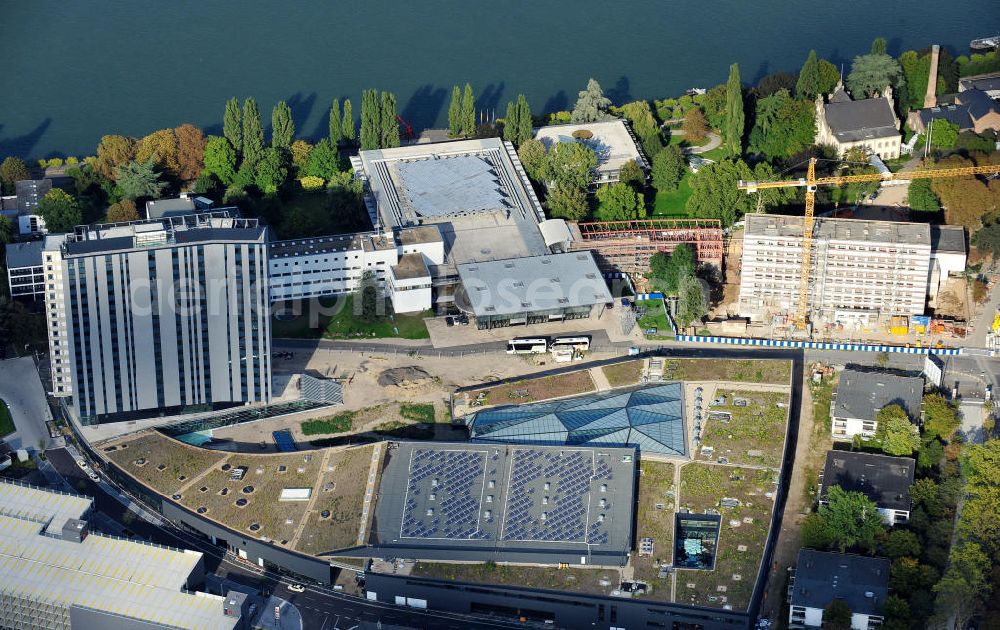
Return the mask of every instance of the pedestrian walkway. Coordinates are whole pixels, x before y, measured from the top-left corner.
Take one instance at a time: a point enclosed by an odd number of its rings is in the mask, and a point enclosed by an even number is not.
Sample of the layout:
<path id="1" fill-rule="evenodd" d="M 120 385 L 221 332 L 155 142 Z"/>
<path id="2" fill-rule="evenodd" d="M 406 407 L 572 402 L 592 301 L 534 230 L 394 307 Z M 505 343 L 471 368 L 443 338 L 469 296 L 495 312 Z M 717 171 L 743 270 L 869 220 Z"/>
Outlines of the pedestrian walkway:
<path id="1" fill-rule="evenodd" d="M 367 527 L 378 474 L 381 455 L 382 443 L 375 443 L 373 450 L 372 457 L 365 495 L 358 535 L 358 545 L 364 545 L 367 533 Z"/>

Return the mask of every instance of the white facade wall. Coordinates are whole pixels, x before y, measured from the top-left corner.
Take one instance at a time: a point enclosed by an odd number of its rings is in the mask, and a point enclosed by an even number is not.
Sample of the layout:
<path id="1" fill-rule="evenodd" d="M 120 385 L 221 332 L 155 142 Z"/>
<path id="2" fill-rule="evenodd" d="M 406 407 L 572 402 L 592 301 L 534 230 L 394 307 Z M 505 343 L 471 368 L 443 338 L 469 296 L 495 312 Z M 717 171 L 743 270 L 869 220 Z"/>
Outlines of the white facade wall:
<path id="1" fill-rule="evenodd" d="M 870 439 L 874 437 L 877 429 L 877 421 L 873 420 L 865 420 L 853 418 L 833 417 L 832 422 L 832 438 L 839 440 L 851 440 L 856 436 L 860 436 L 866 439 Z"/>
<path id="2" fill-rule="evenodd" d="M 813 321 L 821 319 L 833 322 L 837 311 L 860 310 L 879 315 L 914 315 L 924 313 L 930 263 L 930 245 L 813 239 L 811 257 L 810 316 Z M 802 237 L 745 234 L 744 239 L 739 307 L 740 314 L 758 320 L 774 314 L 793 313 L 797 307 L 801 275 Z"/>
<path id="3" fill-rule="evenodd" d="M 406 313 L 419 312 L 430 309 L 432 305 L 432 298 L 431 279 L 429 275 L 425 277 L 399 280 L 391 276 L 389 283 L 389 292 L 394 312 L 399 313 Z"/>
<path id="4" fill-rule="evenodd" d="M 823 609 L 810 607 L 792 606 L 789 612 L 789 624 L 791 628 L 813 627 L 817 628 L 822 627 Z M 883 619 L 883 616 L 852 613 L 851 626 L 852 630 L 868 630 L 880 626 Z"/>
<path id="5" fill-rule="evenodd" d="M 361 248 L 315 254 L 272 258 L 269 262 L 270 288 L 270 302 L 349 293 L 357 289 L 365 271 L 373 272 L 380 285 L 384 282 L 389 267 L 398 261 L 398 251 L 394 249 L 367 251 Z"/>

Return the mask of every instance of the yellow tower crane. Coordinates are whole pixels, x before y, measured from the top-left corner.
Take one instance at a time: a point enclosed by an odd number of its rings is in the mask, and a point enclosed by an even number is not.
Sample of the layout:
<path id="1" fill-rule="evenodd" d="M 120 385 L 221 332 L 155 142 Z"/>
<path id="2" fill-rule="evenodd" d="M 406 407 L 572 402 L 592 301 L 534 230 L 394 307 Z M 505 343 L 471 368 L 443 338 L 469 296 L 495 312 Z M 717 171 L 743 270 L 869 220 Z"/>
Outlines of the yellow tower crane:
<path id="1" fill-rule="evenodd" d="M 809 160 L 806 177 L 794 180 L 774 181 L 739 181 L 738 187 L 749 194 L 764 189 L 788 187 L 802 187 L 806 188 L 801 267 L 798 302 L 794 322 L 798 328 L 805 329 L 807 321 L 815 200 L 815 193 L 818 185 L 832 185 L 837 186 L 851 183 L 940 178 L 1000 173 L 1000 165 L 995 165 L 934 169 L 893 173 L 889 172 L 883 173 L 848 175 L 838 175 L 817 178 L 815 174 L 816 157 Z"/>

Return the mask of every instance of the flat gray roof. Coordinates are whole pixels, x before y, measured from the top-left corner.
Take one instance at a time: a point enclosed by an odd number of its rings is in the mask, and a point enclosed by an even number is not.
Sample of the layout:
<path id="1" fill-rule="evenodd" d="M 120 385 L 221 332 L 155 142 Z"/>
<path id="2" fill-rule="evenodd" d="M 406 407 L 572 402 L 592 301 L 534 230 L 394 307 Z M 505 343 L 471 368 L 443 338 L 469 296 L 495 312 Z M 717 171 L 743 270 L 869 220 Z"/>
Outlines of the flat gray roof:
<path id="1" fill-rule="evenodd" d="M 403 187 L 404 200 L 418 217 L 441 217 L 496 210 L 507 211 L 511 206 L 495 172 L 495 167 L 482 157 L 474 155 L 455 155 L 429 159 L 397 162 L 395 168 Z"/>
<path id="2" fill-rule="evenodd" d="M 516 314 L 528 311 L 540 311 L 588 306 L 611 302 L 613 298 L 590 252 L 572 252 L 567 253 L 458 264 L 458 272 L 470 306 L 476 316 Z"/>
<path id="3" fill-rule="evenodd" d="M 912 420 L 918 420 L 920 416 L 924 384 L 923 377 L 901 376 L 889 373 L 861 371 L 849 368 L 842 372 L 837 390 L 833 416 L 866 420 L 875 420 L 879 410 L 887 406 L 896 404 L 902 407 Z"/>
<path id="4" fill-rule="evenodd" d="M 881 608 L 887 598 L 890 563 L 888 559 L 817 551 L 809 549 L 803 549 L 799 552 L 792 592 L 791 605 L 822 609 L 835 599 L 844 599 L 854 614 L 881 614 Z"/>
<path id="5" fill-rule="evenodd" d="M 418 253 L 409 253 L 400 257 L 398 263 L 392 266 L 392 272 L 394 277 L 400 280 L 425 277 L 429 277 L 430 273 L 424 261 L 423 255 Z"/>
<path id="6" fill-rule="evenodd" d="M 468 561 L 504 561 L 587 564 L 618 564 L 631 548 L 635 459 L 633 448 L 519 446 L 492 444 L 399 442 L 388 450 L 379 490 L 371 542 L 380 551 L 398 557 Z"/>
<path id="7" fill-rule="evenodd" d="M 814 238 L 830 241 L 857 241 L 877 243 L 888 243 L 930 246 L 931 240 L 931 233 L 929 224 L 852 219 L 816 218 L 814 228 Z M 769 236 L 795 238 L 802 238 L 804 218 L 800 216 L 761 214 L 746 215 L 745 237 L 758 236 Z"/>
<path id="8" fill-rule="evenodd" d="M 824 497 L 831 486 L 839 486 L 846 491 L 862 492 L 880 508 L 910 511 L 911 505 L 909 489 L 914 480 L 915 460 L 905 457 L 895 457 L 879 454 L 831 450 L 827 454 L 822 483 L 822 493 Z"/>
<path id="9" fill-rule="evenodd" d="M 959 253 L 964 254 L 967 252 L 964 228 L 962 226 L 940 225 L 931 226 L 931 237 L 932 251 L 936 252 Z"/>
<path id="10" fill-rule="evenodd" d="M 165 246 L 174 246 L 215 241 L 248 242 L 264 242 L 267 229 L 259 224 L 257 220 L 232 217 L 226 211 L 212 211 L 206 213 L 114 224 L 102 224 L 94 226 L 78 226 L 74 234 L 67 234 L 61 247 L 68 256 L 108 253 L 139 248 L 147 249 Z M 136 239 L 140 236 L 152 237 L 158 232 L 163 232 L 163 241 L 138 244 Z"/>
<path id="11" fill-rule="evenodd" d="M 6 245 L 6 265 L 8 269 L 11 269 L 42 266 L 42 252 L 44 248 L 44 243 L 43 239 L 33 240 L 35 241 L 10 243 Z"/>

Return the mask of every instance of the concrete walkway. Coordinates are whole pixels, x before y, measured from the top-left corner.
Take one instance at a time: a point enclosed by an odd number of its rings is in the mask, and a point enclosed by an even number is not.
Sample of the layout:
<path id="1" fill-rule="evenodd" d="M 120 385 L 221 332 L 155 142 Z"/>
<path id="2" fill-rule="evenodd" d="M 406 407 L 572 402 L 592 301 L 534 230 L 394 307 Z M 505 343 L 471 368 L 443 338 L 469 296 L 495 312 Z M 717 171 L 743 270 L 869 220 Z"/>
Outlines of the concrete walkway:
<path id="1" fill-rule="evenodd" d="M 722 142 L 720 135 L 711 130 L 708 131 L 709 142 L 702 146 L 696 147 L 685 147 L 682 151 L 686 154 L 698 154 L 705 153 L 719 147 Z M 670 128 L 670 125 L 684 122 L 685 118 L 679 118 L 666 121 L 661 125 L 661 129 L 666 129 L 670 135 L 680 137 L 686 135 L 684 129 L 678 129 Z"/>
<path id="2" fill-rule="evenodd" d="M 50 439 L 48 430 L 45 423 L 50 417 L 46 396 L 33 360 L 30 356 L 0 361 L 0 398 L 8 405 L 16 431 L 5 439 L 13 449 L 25 448 L 32 451 L 47 448 Z"/>

